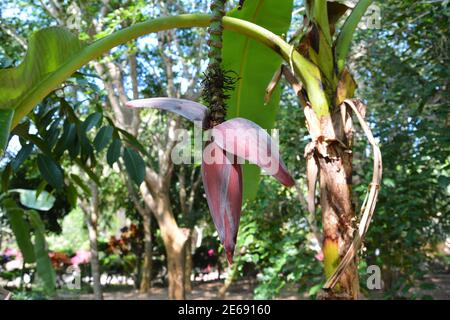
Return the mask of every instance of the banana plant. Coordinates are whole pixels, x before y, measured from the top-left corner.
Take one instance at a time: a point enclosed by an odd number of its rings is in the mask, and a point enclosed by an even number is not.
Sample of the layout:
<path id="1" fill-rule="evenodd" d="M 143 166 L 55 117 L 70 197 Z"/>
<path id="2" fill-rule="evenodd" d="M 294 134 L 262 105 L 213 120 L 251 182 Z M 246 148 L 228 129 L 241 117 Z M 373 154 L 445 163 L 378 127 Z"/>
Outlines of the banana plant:
<path id="1" fill-rule="evenodd" d="M 360 0 L 355 6 L 343 1 L 307 0 L 305 4 L 304 26 L 298 30 L 294 39 L 289 44 L 283 37 L 262 27 L 260 21 L 252 22 L 230 16 L 224 16 L 223 1 L 214 1 L 213 15 L 191 14 L 163 17 L 136 24 L 113 33 L 90 44 L 83 43 L 66 29 L 54 27 L 42 30 L 33 35 L 29 42 L 29 53 L 18 67 L 0 70 L 0 149 L 5 150 L 9 134 L 36 105 L 82 66 L 106 53 L 114 47 L 146 34 L 175 28 L 212 27 L 210 38 L 213 58 L 225 43 L 216 37 L 222 36 L 222 29 L 253 39 L 271 50 L 285 61 L 288 67 L 282 67 L 283 72 L 276 72 L 274 88 L 282 73 L 293 86 L 299 98 L 300 106 L 304 109 L 307 126 L 312 140 L 306 151 L 308 173 L 310 209 L 314 211 L 314 199 L 316 178 L 320 180 L 321 190 L 320 202 L 324 225 L 323 250 L 326 277 L 334 279 L 333 284 L 325 287 L 324 298 L 357 298 L 359 290 L 355 254 L 359 238 L 354 235 L 354 210 L 351 201 L 352 131 L 352 113 L 356 114 L 360 123 L 364 124 L 364 105 L 351 100 L 357 86 L 345 64 L 353 36 L 359 22 L 372 1 Z M 237 187 L 237 195 L 230 195 L 228 189 L 220 191 L 220 196 L 209 196 L 211 210 L 216 219 L 220 218 L 220 204 L 227 203 L 219 197 L 231 199 L 235 206 L 227 212 L 239 213 L 241 172 L 238 166 L 222 164 L 220 168 L 204 165 L 205 186 L 209 187 L 208 171 L 214 176 L 218 171 L 231 170 L 227 177 L 232 179 Z M 213 122 L 204 128 L 211 130 L 211 137 L 217 137 L 213 129 L 243 127 L 255 129 L 255 124 L 239 119 L 225 119 L 226 113 L 220 108 L 215 108 L 213 99 L 206 99 L 210 112 L 206 117 Z M 225 160 L 224 152 L 231 147 L 239 150 L 240 145 L 219 139 L 209 142 L 207 146 Z M 228 246 L 227 252 L 231 252 L 235 230 L 228 226 L 229 233 L 221 238 Z M 261 10 L 264 1 L 252 1 L 255 16 Z M 371 194 L 376 194 L 379 177 L 371 183 Z M 338 29 L 340 19 L 350 12 L 342 26 Z M 242 5 L 242 11 L 249 7 L 249 1 Z M 373 212 L 374 202 L 372 197 L 369 210 Z M 233 157 L 246 155 L 236 152 L 231 153 Z M 353 248 L 353 253 L 347 257 L 348 248 Z M 279 154 L 270 154 L 275 162 Z M 220 190 L 213 188 L 206 192 L 212 193 Z M 221 65 L 221 59 L 211 62 Z M 282 173 L 288 183 L 287 173 Z M 218 94 L 213 90 L 212 98 Z M 284 172 L 280 161 L 280 172 Z M 225 223 L 223 219 L 215 224 Z M 278 0 L 273 6 L 280 5 Z M 224 178 L 223 172 L 218 178 Z"/>

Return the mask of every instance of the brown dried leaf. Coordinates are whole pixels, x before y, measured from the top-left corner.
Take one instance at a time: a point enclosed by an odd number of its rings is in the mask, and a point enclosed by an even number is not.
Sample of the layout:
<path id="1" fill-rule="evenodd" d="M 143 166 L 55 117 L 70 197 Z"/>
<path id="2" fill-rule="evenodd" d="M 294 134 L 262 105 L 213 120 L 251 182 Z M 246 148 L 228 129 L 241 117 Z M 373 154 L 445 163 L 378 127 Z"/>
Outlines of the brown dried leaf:
<path id="1" fill-rule="evenodd" d="M 280 66 L 276 71 L 273 76 L 265 91 L 264 102 L 265 105 L 269 103 L 271 97 L 275 89 L 281 78 L 282 73 L 283 65 L 280 65 Z"/>

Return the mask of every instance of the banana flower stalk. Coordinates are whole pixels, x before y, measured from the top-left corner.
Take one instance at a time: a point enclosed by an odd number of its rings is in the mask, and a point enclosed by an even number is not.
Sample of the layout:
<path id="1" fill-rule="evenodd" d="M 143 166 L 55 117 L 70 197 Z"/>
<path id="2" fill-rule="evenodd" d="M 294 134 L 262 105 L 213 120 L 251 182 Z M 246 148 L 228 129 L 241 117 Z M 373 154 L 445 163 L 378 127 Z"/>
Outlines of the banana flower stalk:
<path id="1" fill-rule="evenodd" d="M 209 119 L 209 110 L 206 106 L 189 100 L 168 98 L 152 98 L 129 101 L 126 105 L 131 108 L 151 108 L 165 110 L 179 115 L 195 123 L 201 123 L 202 128 L 210 134 L 203 150 L 201 170 L 203 183 L 210 212 L 221 242 L 224 246 L 228 261 L 232 263 L 235 249 L 243 198 L 242 167 L 243 159 L 257 165 L 273 176 L 281 183 L 287 187 L 293 187 L 295 182 L 289 173 L 279 154 L 278 147 L 264 129 L 253 122 L 243 118 L 234 118 L 211 127 Z"/>

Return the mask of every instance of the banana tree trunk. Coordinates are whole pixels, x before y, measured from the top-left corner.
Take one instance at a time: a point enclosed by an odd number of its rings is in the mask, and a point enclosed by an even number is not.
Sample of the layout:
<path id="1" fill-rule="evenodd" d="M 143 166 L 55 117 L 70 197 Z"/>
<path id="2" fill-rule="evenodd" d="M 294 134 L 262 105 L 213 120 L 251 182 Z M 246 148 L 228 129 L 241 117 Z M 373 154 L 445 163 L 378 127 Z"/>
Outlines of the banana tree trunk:
<path id="1" fill-rule="evenodd" d="M 353 241 L 355 218 L 354 206 L 352 202 L 352 179 L 351 126 L 346 127 L 347 135 L 343 131 L 338 135 L 342 137 L 344 141 L 339 142 L 335 141 L 328 145 L 327 150 L 328 156 L 325 156 L 319 152 L 316 152 L 317 161 L 320 174 L 320 203 L 322 212 L 324 267 L 327 279 L 331 276 Z M 359 291 L 359 283 L 356 256 L 345 270 L 338 283 L 333 290 L 326 293 L 322 298 L 327 299 L 357 299 Z M 337 113 L 334 120 L 329 125 L 341 120 L 341 114 Z M 327 129 L 340 130 L 345 126 L 335 125 Z M 348 147 L 343 147 L 342 142 Z M 350 119 L 350 114 L 346 113 Z"/>
<path id="2" fill-rule="evenodd" d="M 294 89 L 304 109 L 307 125 L 312 141 L 306 148 L 308 186 L 309 190 L 308 203 L 309 214 L 315 214 L 315 184 L 318 173 L 320 188 L 320 205 L 322 214 L 324 267 L 325 275 L 328 280 L 319 296 L 322 299 L 357 299 L 359 295 L 359 284 L 356 255 L 346 255 L 358 249 L 355 215 L 355 210 L 352 201 L 352 156 L 353 132 L 352 107 L 343 102 L 353 98 L 357 86 L 346 66 L 346 60 L 353 35 L 360 20 L 372 1 L 368 0 L 360 0 L 356 5 L 323 0 L 306 1 L 306 15 L 304 19 L 304 28 L 300 29 L 297 50 L 299 55 L 291 68 L 280 69 Z M 350 8 L 351 12 L 337 34 L 337 23 Z M 298 81 L 289 70 L 295 71 L 299 77 Z M 349 264 L 345 267 L 339 266 L 341 261 Z M 361 113 L 358 108 L 358 119 L 361 123 Z"/>

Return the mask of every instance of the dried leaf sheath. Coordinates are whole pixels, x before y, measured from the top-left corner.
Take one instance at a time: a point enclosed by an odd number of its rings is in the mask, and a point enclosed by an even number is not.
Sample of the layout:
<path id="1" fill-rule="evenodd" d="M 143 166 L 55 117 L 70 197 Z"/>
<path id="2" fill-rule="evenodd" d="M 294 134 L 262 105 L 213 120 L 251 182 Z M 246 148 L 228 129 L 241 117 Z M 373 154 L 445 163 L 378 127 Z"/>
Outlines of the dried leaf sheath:
<path id="1" fill-rule="evenodd" d="M 237 163 L 234 159 L 227 157 L 226 152 L 220 148 L 213 142 L 207 144 L 203 152 L 202 171 L 202 178 L 207 200 L 214 223 L 219 234 L 219 237 L 224 246 L 228 260 L 231 264 L 236 243 L 242 204 L 242 172 L 241 165 Z"/>

